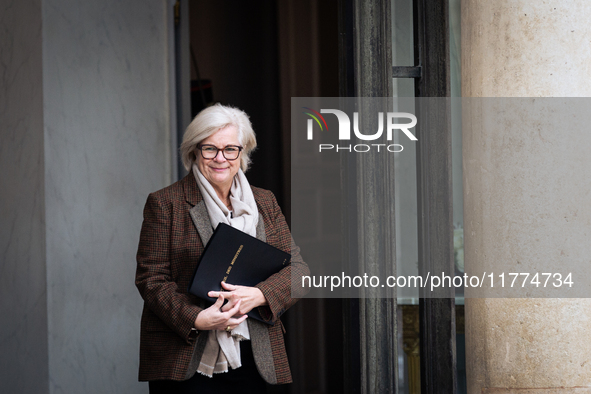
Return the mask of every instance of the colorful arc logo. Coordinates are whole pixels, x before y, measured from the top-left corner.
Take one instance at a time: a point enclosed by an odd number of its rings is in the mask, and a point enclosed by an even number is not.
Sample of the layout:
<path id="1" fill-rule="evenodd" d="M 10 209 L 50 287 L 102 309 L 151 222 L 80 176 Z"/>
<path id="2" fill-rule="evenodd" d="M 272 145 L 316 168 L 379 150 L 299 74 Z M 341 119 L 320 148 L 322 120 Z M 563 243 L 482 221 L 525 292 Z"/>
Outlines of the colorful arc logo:
<path id="1" fill-rule="evenodd" d="M 324 124 L 325 127 L 328 132 L 328 127 L 326 122 L 323 116 L 318 112 L 313 109 L 306 107 L 301 107 L 303 108 L 313 112 L 315 114 L 313 114 L 309 112 L 302 112 L 305 114 L 311 117 L 312 119 L 308 120 L 309 125 L 308 126 L 308 135 L 310 140 L 312 131 L 311 122 L 314 119 L 319 126 L 322 132 L 324 130 L 323 126 L 319 119 L 317 118 L 320 118 Z"/>

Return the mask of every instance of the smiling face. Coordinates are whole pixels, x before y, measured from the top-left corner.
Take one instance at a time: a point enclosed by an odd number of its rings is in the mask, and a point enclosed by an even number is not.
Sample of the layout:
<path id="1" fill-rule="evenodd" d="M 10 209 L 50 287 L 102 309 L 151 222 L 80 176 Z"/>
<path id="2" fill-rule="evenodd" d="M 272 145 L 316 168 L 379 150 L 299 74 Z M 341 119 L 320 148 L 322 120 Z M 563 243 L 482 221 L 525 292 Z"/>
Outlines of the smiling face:
<path id="1" fill-rule="evenodd" d="M 214 159 L 204 159 L 198 148 L 195 152 L 197 165 L 200 171 L 213 187 L 221 200 L 225 202 L 229 194 L 233 179 L 240 167 L 240 153 L 237 159 L 229 161 L 225 158 L 220 150 Z M 215 145 L 219 150 L 229 145 L 240 146 L 238 135 L 238 129 L 234 126 L 230 126 L 221 129 L 214 134 L 202 141 L 199 145 Z"/>

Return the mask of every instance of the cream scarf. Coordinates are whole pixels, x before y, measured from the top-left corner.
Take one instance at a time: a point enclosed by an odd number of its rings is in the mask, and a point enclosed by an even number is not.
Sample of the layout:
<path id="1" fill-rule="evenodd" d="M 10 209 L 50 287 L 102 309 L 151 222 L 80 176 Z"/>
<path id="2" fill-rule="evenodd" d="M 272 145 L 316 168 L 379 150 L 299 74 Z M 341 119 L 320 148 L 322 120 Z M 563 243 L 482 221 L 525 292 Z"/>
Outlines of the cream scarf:
<path id="1" fill-rule="evenodd" d="M 258 211 L 252 190 L 243 172 L 240 169 L 234 178 L 230 191 L 230 199 L 233 209 L 232 213 L 219 198 L 213 187 L 199 171 L 198 167 L 194 162 L 192 169 L 199 188 L 203 197 L 214 230 L 222 222 L 240 230 L 256 238 L 256 229 L 259 217 Z M 234 369 L 241 367 L 240 348 L 240 341 L 250 339 L 247 321 L 245 320 L 229 333 L 223 330 L 209 330 L 207 342 L 197 372 L 210 377 L 215 373 L 228 372 L 228 364 Z"/>

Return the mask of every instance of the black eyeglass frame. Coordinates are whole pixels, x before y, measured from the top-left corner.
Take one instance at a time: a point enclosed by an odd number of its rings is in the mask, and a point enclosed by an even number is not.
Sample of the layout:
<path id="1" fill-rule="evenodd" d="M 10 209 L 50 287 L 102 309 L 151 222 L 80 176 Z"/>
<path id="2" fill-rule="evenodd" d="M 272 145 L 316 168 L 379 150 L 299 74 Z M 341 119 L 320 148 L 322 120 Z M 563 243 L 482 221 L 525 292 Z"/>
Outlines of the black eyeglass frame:
<path id="1" fill-rule="evenodd" d="M 211 160 L 216 158 L 220 151 L 222 151 L 222 155 L 226 160 L 231 161 L 238 159 L 240 155 L 240 152 L 244 149 L 242 146 L 234 145 L 228 145 L 223 148 L 218 148 L 214 145 L 208 144 L 200 144 L 195 147 L 199 150 L 200 150 L 202 158 L 207 160 Z M 226 157 L 225 153 L 225 149 L 229 148 L 228 147 L 236 148 L 238 149 L 238 153 L 236 157 L 231 159 Z M 202 147 L 210 147 L 216 149 L 216 152 L 214 156 L 210 158 L 206 158 L 203 153 Z"/>

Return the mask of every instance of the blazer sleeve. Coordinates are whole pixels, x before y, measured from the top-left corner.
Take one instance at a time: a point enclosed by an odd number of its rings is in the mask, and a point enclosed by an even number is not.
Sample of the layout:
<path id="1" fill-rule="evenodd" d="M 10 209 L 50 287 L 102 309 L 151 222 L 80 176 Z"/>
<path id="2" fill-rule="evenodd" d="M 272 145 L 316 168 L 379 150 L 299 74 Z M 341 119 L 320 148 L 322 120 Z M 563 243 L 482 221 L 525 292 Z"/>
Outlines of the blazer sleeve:
<path id="1" fill-rule="evenodd" d="M 171 329 L 188 342 L 192 342 L 195 336 L 194 323 L 198 314 L 202 309 L 191 302 L 187 293 L 180 290 L 177 283 L 171 279 L 170 256 L 172 217 L 172 203 L 159 200 L 153 193 L 149 195 L 144 210 L 144 219 L 141 230 L 137 256 L 136 285 L 147 307 Z"/>
<path id="2" fill-rule="evenodd" d="M 266 280 L 256 285 L 262 292 L 268 302 L 268 306 L 259 307 L 259 311 L 262 317 L 268 321 L 274 322 L 303 296 L 310 290 L 300 286 L 302 282 L 300 277 L 310 275 L 309 268 L 300 255 L 300 249 L 295 244 L 292 237 L 284 216 L 273 194 L 268 192 L 270 196 L 271 208 L 270 220 L 277 236 L 274 246 L 292 255 L 291 264 L 277 273 L 271 276 Z"/>

